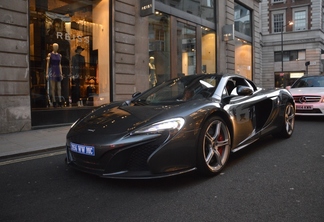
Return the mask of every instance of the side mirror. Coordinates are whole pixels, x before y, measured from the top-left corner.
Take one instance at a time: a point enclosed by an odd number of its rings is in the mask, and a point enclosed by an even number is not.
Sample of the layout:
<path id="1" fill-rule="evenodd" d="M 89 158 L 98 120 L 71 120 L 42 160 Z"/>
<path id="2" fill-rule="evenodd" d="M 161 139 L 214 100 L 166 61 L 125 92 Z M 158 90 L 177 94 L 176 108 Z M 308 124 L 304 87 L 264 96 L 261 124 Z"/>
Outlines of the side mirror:
<path id="1" fill-rule="evenodd" d="M 129 106 L 131 104 L 131 100 L 127 100 L 121 104 L 123 105 L 121 106 Z M 140 95 L 142 93 L 140 92 L 136 92 L 132 94 L 132 98 L 134 98 Z"/>
<path id="2" fill-rule="evenodd" d="M 253 93 L 253 90 L 249 87 L 245 86 L 237 86 L 237 94 L 241 96 L 245 96 L 254 94 Z"/>
<path id="3" fill-rule="evenodd" d="M 141 92 L 136 92 L 132 94 L 132 98 L 134 98 L 141 94 Z"/>

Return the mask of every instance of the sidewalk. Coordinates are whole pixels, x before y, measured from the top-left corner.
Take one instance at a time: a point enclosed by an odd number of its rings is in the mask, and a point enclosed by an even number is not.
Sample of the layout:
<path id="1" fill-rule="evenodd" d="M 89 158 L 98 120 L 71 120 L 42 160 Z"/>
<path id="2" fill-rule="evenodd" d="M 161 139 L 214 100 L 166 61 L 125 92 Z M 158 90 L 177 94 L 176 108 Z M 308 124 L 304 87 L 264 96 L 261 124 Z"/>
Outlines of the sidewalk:
<path id="1" fill-rule="evenodd" d="M 63 126 L 61 127 L 57 127 L 42 129 L 33 130 L 13 133 L 5 134 L 0 134 L 0 158 L 3 157 L 28 153 L 44 150 L 61 147 L 65 146 L 66 135 L 71 126 Z"/>

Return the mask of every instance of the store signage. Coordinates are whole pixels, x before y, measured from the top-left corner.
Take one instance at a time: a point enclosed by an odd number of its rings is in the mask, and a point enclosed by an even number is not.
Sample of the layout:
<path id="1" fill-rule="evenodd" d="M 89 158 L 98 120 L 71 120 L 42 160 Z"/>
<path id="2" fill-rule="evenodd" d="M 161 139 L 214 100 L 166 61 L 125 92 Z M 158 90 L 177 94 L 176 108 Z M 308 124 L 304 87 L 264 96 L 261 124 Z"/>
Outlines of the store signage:
<path id="1" fill-rule="evenodd" d="M 223 35 L 223 41 L 227 41 L 225 42 L 232 40 L 234 40 L 234 24 L 230 24 L 228 25 L 224 25 L 222 29 Z"/>
<path id="2" fill-rule="evenodd" d="M 83 42 L 88 44 L 90 41 L 89 36 L 76 35 L 74 34 L 72 35 L 68 33 L 58 32 L 56 34 L 56 38 L 58 39 L 65 40 L 69 41 L 74 40 L 80 43 Z"/>
<path id="3" fill-rule="evenodd" d="M 140 16 L 144 17 L 150 15 L 154 14 L 155 10 L 155 0 L 141 0 L 140 5 Z"/>

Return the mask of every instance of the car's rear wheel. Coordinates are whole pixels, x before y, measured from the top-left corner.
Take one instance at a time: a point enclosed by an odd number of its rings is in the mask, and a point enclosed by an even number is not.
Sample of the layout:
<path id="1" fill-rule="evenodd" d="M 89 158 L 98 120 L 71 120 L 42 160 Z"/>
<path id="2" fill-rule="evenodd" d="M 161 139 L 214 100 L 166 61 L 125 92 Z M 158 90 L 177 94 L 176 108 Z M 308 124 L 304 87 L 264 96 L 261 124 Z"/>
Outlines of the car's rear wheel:
<path id="1" fill-rule="evenodd" d="M 220 118 L 215 116 L 208 119 L 205 123 L 201 131 L 199 142 L 198 154 L 197 158 L 198 169 L 200 173 L 207 175 L 214 175 L 219 173 L 223 168 L 228 160 L 231 148 L 231 140 L 230 133 L 225 121 Z"/>
<path id="2" fill-rule="evenodd" d="M 291 136 L 294 130 L 295 120 L 295 109 L 292 103 L 288 102 L 285 107 L 284 116 L 284 121 L 280 127 L 281 127 L 281 131 L 278 133 L 274 134 L 275 137 L 288 138 Z"/>

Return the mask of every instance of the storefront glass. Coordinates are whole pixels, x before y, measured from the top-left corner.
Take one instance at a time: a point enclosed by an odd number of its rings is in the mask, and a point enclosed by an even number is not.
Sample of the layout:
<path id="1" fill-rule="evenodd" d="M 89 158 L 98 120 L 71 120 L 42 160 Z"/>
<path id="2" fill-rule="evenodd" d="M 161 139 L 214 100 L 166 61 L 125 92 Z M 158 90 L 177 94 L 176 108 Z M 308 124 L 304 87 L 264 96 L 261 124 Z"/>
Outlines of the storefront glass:
<path id="1" fill-rule="evenodd" d="M 235 72 L 249 79 L 252 79 L 252 43 L 251 14 L 251 10 L 235 2 L 234 10 L 235 16 L 234 14 L 235 22 L 235 36 L 238 38 L 235 38 Z"/>
<path id="2" fill-rule="evenodd" d="M 154 15 L 149 16 L 149 75 L 148 80 L 151 87 L 163 82 L 164 81 L 179 76 L 196 74 L 197 73 L 216 73 L 216 34 L 215 30 L 197 24 L 186 22 L 182 19 L 178 19 L 170 15 L 156 11 Z M 178 25 L 174 26 L 171 26 L 171 19 Z"/>
<path id="3" fill-rule="evenodd" d="M 150 84 L 150 88 L 170 78 L 170 20 L 169 16 L 162 13 L 157 13 L 149 17 L 149 75 L 148 80 Z"/>
<path id="4" fill-rule="evenodd" d="M 184 75 L 189 75 L 196 74 L 196 27 L 180 22 L 178 22 L 177 25 L 177 73 L 179 76 Z"/>
<path id="5" fill-rule="evenodd" d="M 211 22 L 214 22 L 214 0 L 203 0 L 199 1 L 193 0 L 179 0 L 175 1 L 171 0 L 156 0 L 158 1 L 175 8 L 188 13 L 202 18 Z"/>
<path id="6" fill-rule="evenodd" d="M 108 32 L 109 28 L 108 12 L 109 7 L 108 0 L 95 1 L 29 0 L 30 16 L 30 74 L 31 78 L 30 83 L 32 117 L 34 112 L 38 112 L 42 110 L 52 111 L 74 109 L 97 106 L 103 103 L 109 102 L 109 78 L 108 73 L 109 49 Z M 59 119 L 54 121 L 50 124 L 60 123 Z"/>
<path id="7" fill-rule="evenodd" d="M 215 73 L 216 71 L 216 45 L 215 47 L 216 41 L 216 35 L 215 31 L 207 28 L 201 27 L 202 31 L 202 73 Z"/>
<path id="8" fill-rule="evenodd" d="M 252 79 L 252 48 L 251 43 L 247 42 L 247 41 L 236 38 L 235 41 L 235 69 L 236 73 L 241 75 L 249 79 Z"/>
<path id="9" fill-rule="evenodd" d="M 214 0 L 205 0 L 201 1 L 187 0 L 172 1 L 170 0 L 156 0 L 160 4 L 156 4 L 154 15 L 149 15 L 149 58 L 150 64 L 149 75 L 150 87 L 172 78 L 185 75 L 190 75 L 200 73 L 216 73 L 216 41 Z M 155 72 L 156 78 L 152 77 Z M 154 66 L 150 65 L 154 63 Z M 171 8 L 179 9 L 176 10 Z"/>
<path id="10" fill-rule="evenodd" d="M 92 106 L 100 104 L 102 100 L 107 100 L 104 95 L 100 100 L 99 93 L 108 89 L 107 78 L 100 79 L 102 73 L 107 76 L 108 66 L 107 58 L 103 59 L 109 49 L 107 40 L 108 32 L 98 14 L 107 17 L 108 11 L 108 0 L 96 1 L 98 3 L 71 1 L 49 1 L 30 0 L 30 63 L 32 108 L 70 107 L 73 106 Z"/>

